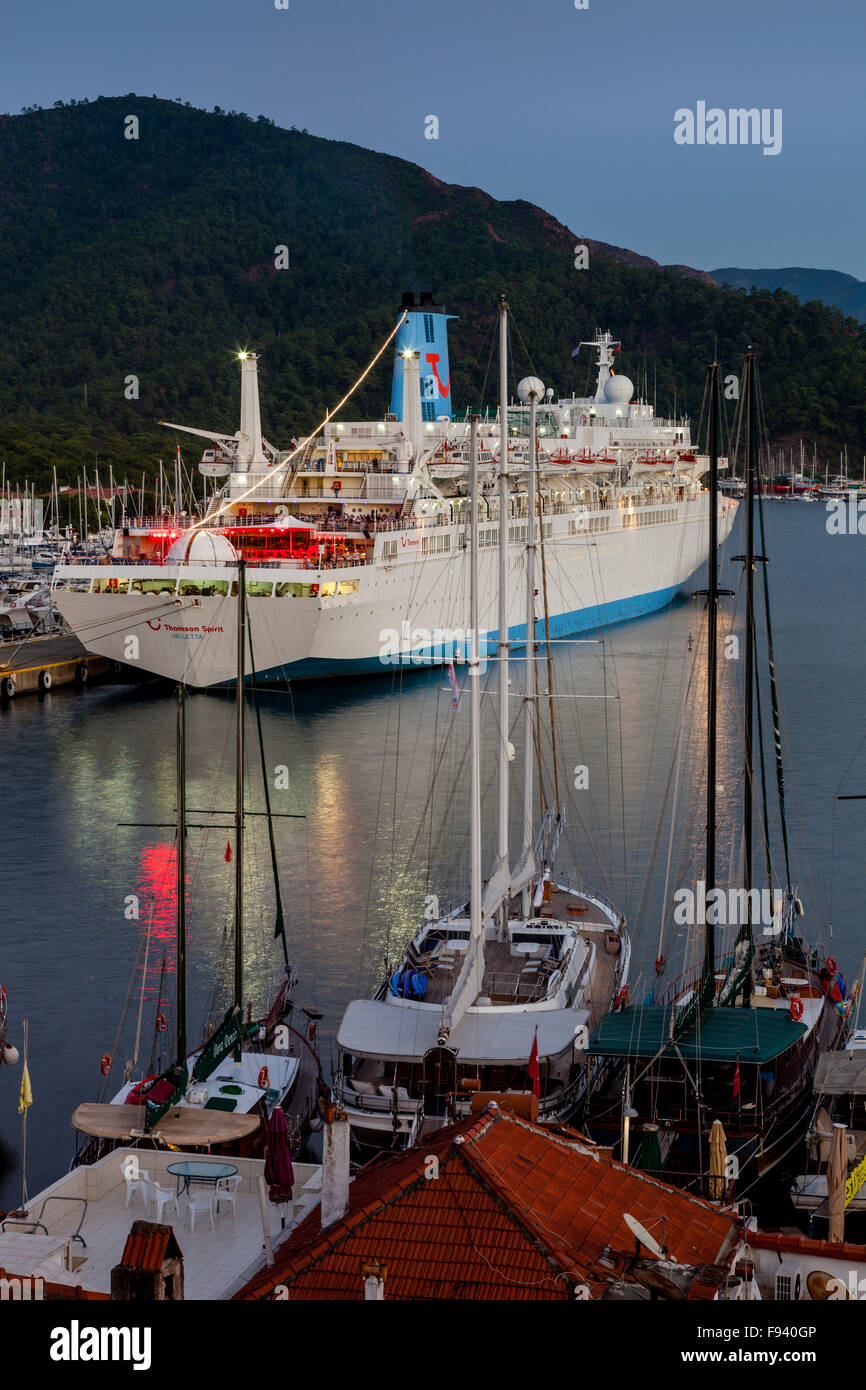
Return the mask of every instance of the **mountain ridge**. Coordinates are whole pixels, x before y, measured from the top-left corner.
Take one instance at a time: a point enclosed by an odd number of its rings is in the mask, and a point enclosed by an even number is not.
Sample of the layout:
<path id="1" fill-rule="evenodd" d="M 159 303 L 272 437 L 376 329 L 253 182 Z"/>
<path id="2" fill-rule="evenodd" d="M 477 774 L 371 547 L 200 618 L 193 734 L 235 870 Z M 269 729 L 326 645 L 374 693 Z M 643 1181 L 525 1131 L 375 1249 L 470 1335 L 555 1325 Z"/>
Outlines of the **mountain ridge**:
<path id="1" fill-rule="evenodd" d="M 432 289 L 458 317 L 452 328 L 454 399 L 459 408 L 492 400 L 492 346 L 499 293 L 506 292 L 516 321 L 514 380 L 531 370 L 564 394 L 588 389 L 586 366 L 570 357 L 576 341 L 605 326 L 623 341 L 622 367 L 661 411 L 700 412 L 706 363 L 716 349 L 727 373 L 751 343 L 760 351 L 768 427 L 777 443 L 803 437 L 834 454 L 845 440 L 856 453 L 866 446 L 866 334 L 857 322 L 781 291 L 748 293 L 717 288 L 707 271 L 658 265 L 652 258 L 576 233 L 527 200 L 499 201 L 482 189 L 444 183 L 417 164 L 240 114 L 130 95 L 40 108 L 0 119 L 0 447 L 10 476 L 46 479 L 54 462 L 63 476 L 98 457 L 139 474 L 173 452 L 174 439 L 155 424 L 165 418 L 230 431 L 236 428 L 238 381 L 230 350 L 245 345 L 261 351 L 263 424 L 278 443 L 312 428 L 345 392 L 393 325 L 403 289 Z M 389 360 L 379 364 L 347 409 L 356 417 L 381 414 L 389 392 Z M 589 248 L 589 269 L 575 269 L 574 247 Z M 139 118 L 138 140 L 123 138 L 129 115 Z M 288 247 L 289 270 L 276 269 L 275 251 Z M 124 383 L 135 377 L 139 394 L 128 400 Z"/>
<path id="2" fill-rule="evenodd" d="M 779 288 L 794 294 L 803 303 L 814 300 L 839 308 L 844 314 L 857 318 L 861 322 L 866 322 L 866 282 L 844 272 L 804 267 L 787 267 L 775 269 L 751 269 L 728 267 L 707 272 L 718 285 L 729 284 L 732 288 L 749 290 L 753 287 L 772 290 Z"/>

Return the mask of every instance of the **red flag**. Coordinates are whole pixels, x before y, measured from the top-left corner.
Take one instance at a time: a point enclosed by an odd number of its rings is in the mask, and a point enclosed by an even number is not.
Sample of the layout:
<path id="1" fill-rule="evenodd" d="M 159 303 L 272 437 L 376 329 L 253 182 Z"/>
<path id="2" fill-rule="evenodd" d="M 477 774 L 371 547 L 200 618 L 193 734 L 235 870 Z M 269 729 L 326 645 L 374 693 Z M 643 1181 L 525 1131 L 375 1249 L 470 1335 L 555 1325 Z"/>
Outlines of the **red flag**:
<path id="1" fill-rule="evenodd" d="M 739 1059 L 737 1059 L 733 1081 L 733 1098 L 736 1099 L 740 1093 L 740 1074 Z"/>
<path id="2" fill-rule="evenodd" d="M 540 1075 L 537 1036 L 537 1027 L 533 1038 L 533 1042 L 530 1054 L 528 1068 L 528 1073 L 532 1081 L 532 1087 L 533 1093 L 536 1098 L 540 1098 Z"/>
<path id="3" fill-rule="evenodd" d="M 224 857 L 226 862 L 231 862 L 232 856 L 232 852 L 231 848 L 230 841 L 227 841 L 227 843 Z"/>

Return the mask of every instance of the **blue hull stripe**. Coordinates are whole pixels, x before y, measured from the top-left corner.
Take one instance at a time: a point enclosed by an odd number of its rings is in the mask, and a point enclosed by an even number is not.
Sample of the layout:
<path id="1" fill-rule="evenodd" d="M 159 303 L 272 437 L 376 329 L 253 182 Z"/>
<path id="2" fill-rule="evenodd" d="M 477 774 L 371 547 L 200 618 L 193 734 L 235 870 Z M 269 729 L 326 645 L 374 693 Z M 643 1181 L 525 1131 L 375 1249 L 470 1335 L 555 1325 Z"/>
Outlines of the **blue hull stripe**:
<path id="1" fill-rule="evenodd" d="M 345 660 L 309 658 L 258 673 L 259 680 L 309 679 L 358 675 L 386 674 L 396 669 L 422 669 L 444 663 L 441 644 L 438 648 L 432 645 L 382 659 L 374 656 Z M 668 605 L 682 586 L 676 585 L 661 590 L 603 604 L 591 606 L 552 616 L 550 620 L 550 634 L 552 638 L 574 636 L 652 613 Z M 526 623 L 513 625 L 509 629 L 509 641 L 518 646 L 526 641 Z M 493 656 L 499 631 L 488 631 L 481 655 Z M 537 624 L 536 636 L 541 641 L 544 637 L 544 623 L 541 619 Z M 459 648 L 455 653 L 455 660 L 459 659 Z M 450 654 L 445 654 L 444 661 L 450 660 Z"/>

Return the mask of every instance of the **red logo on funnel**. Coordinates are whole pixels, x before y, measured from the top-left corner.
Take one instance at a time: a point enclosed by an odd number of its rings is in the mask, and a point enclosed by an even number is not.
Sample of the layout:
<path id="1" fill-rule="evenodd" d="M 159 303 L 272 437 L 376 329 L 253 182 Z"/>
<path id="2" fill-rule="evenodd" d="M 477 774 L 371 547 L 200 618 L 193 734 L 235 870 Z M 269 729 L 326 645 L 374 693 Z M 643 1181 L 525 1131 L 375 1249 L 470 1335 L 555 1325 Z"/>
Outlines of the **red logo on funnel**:
<path id="1" fill-rule="evenodd" d="M 159 631 L 161 628 L 161 620 L 157 619 L 158 620 L 148 620 L 146 625 L 154 631 Z"/>
<path id="2" fill-rule="evenodd" d="M 439 376 L 438 365 L 440 354 L 436 353 L 427 353 L 426 360 L 430 363 L 433 375 L 439 389 L 441 395 L 446 398 L 449 393 L 450 378 L 443 384 Z"/>

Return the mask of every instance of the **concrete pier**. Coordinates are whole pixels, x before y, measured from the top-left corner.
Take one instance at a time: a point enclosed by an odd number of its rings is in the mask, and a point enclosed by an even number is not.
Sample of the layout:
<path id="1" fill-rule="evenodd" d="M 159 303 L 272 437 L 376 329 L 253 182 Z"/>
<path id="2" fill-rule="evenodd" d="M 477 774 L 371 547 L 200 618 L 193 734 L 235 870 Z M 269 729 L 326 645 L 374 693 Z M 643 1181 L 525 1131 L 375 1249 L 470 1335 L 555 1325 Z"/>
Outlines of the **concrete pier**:
<path id="1" fill-rule="evenodd" d="M 0 645 L 0 699 L 4 702 L 27 693 L 41 693 L 66 685 L 84 686 L 97 681 L 120 680 L 132 673 L 129 667 L 88 653 L 76 637 L 61 635 L 31 638 Z"/>

